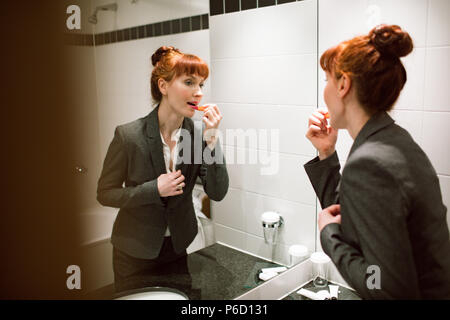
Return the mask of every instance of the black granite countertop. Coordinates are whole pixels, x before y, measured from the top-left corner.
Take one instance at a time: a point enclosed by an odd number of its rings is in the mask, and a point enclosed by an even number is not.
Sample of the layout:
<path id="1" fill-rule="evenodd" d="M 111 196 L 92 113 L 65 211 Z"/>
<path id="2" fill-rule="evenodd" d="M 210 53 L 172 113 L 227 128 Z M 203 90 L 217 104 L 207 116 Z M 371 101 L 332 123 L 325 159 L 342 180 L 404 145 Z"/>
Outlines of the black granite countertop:
<path id="1" fill-rule="evenodd" d="M 241 295 L 264 282 L 258 278 L 259 272 L 261 268 L 274 267 L 279 267 L 279 265 L 233 249 L 219 244 L 215 244 L 188 255 L 189 270 L 192 278 L 192 295 L 191 299 L 197 299 L 224 300 L 233 299 Z"/>
<path id="2" fill-rule="evenodd" d="M 225 246 L 217 243 L 192 253 L 187 256 L 187 268 L 181 268 L 170 266 L 159 274 L 139 280 L 138 284 L 133 286 L 135 289 L 153 286 L 159 286 L 173 288 L 179 290 L 187 295 L 190 300 L 228 300 L 233 299 L 241 295 L 264 282 L 258 279 L 258 275 L 261 268 L 272 267 L 279 267 L 279 265 Z M 86 299 L 111 299 L 115 297 L 114 292 L 114 285 L 112 284 L 87 295 Z"/>
<path id="3" fill-rule="evenodd" d="M 361 298 L 357 295 L 355 291 L 346 288 L 341 286 L 339 286 L 338 291 L 338 300 L 361 300 Z M 312 300 L 299 294 L 296 292 L 301 289 L 299 288 L 281 300 Z M 309 290 L 313 292 L 318 292 L 322 290 L 326 290 L 329 291 L 329 287 L 328 286 L 324 288 L 316 288 L 313 283 L 313 281 L 311 281 L 305 285 L 300 288 L 303 288 Z M 339 285 L 332 282 L 328 284 L 335 285 Z"/>

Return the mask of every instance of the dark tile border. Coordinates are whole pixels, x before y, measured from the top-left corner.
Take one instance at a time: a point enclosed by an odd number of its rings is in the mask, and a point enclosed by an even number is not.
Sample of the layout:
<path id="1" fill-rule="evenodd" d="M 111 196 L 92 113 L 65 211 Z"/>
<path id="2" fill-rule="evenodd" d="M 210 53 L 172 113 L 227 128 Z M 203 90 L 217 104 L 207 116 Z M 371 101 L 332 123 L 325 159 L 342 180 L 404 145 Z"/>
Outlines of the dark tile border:
<path id="1" fill-rule="evenodd" d="M 65 43 L 72 45 L 87 46 L 100 45 L 159 36 L 209 29 L 209 16 L 224 14 L 265 7 L 269 6 L 280 5 L 287 3 L 303 1 L 304 0 L 210 0 L 210 13 L 199 15 L 186 17 L 167 21 L 163 21 L 150 24 L 142 25 L 114 31 L 97 34 L 65 34 Z"/>
<path id="2" fill-rule="evenodd" d="M 225 7 L 225 13 L 228 13 L 240 11 L 240 0 L 226 0 L 224 1 Z"/>
<path id="3" fill-rule="evenodd" d="M 94 40 L 94 35 L 92 34 L 72 34 L 66 33 L 64 36 L 64 43 L 69 45 L 86 46 L 93 46 Z"/>
<path id="4" fill-rule="evenodd" d="M 278 3 L 274 0 L 258 0 L 258 7 L 260 7 L 273 6 L 277 4 Z"/>
<path id="5" fill-rule="evenodd" d="M 209 29 L 209 15 L 207 14 L 192 16 L 166 21 L 158 22 L 150 24 L 131 27 L 129 28 L 96 34 L 82 34 L 78 33 L 74 34 L 68 33 L 64 35 L 65 44 L 69 45 L 86 46 L 101 45 L 132 40 L 147 38 L 193 31 Z"/>
<path id="6" fill-rule="evenodd" d="M 246 10 L 278 5 L 299 1 L 304 1 L 302 0 L 210 0 L 210 16 L 225 14 L 242 11 Z"/>
<path id="7" fill-rule="evenodd" d="M 250 9 L 254 9 L 257 8 L 257 0 L 241 0 L 241 11 Z"/>
<path id="8" fill-rule="evenodd" d="M 210 14 L 211 16 L 221 14 L 225 13 L 224 12 L 224 0 L 210 0 Z"/>

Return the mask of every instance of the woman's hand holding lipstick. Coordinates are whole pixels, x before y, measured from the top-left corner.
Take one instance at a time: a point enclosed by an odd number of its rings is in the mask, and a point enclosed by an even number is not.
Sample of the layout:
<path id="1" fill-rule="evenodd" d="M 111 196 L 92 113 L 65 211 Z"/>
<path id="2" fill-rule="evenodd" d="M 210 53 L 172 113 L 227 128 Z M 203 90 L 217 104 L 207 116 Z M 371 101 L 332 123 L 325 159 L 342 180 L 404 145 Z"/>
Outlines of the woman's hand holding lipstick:
<path id="1" fill-rule="evenodd" d="M 336 144 L 338 131 L 330 126 L 328 123 L 327 118 L 329 118 L 329 114 L 327 110 L 323 108 L 319 108 L 318 110 L 313 112 L 309 119 L 308 124 L 308 128 L 306 136 L 312 143 L 319 153 L 320 160 L 322 160 L 334 153 Z"/>
<path id="2" fill-rule="evenodd" d="M 215 145 L 217 141 L 217 132 L 220 122 L 222 119 L 222 115 L 217 105 L 213 104 L 209 104 L 201 107 L 205 108 L 202 121 L 205 123 L 205 127 L 204 138 L 208 146 L 211 150 L 214 149 Z"/>

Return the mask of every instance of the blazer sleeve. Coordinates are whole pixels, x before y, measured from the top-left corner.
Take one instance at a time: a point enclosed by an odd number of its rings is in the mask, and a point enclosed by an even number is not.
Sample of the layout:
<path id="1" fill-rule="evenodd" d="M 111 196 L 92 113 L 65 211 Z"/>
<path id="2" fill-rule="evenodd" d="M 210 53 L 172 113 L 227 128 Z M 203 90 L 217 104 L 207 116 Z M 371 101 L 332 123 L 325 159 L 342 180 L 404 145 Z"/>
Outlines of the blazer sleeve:
<path id="1" fill-rule="evenodd" d="M 158 204 L 163 205 L 159 193 L 157 185 L 157 179 L 146 182 L 140 185 L 124 187 L 123 183 L 126 179 L 128 163 L 128 159 L 126 149 L 126 145 L 120 131 L 120 127 L 116 127 L 113 139 L 108 149 L 104 162 L 103 168 L 98 182 L 97 193 L 97 199 L 101 205 L 119 208 L 131 208 L 151 204 Z"/>
<path id="2" fill-rule="evenodd" d="M 229 184 L 229 180 L 224 155 L 219 141 L 217 141 L 213 150 L 210 150 L 206 145 L 206 143 L 203 144 L 203 151 L 210 151 L 203 154 L 207 156 L 202 158 L 202 164 L 200 168 L 199 175 L 200 178 L 205 191 L 209 198 L 215 201 L 221 201 L 225 196 L 228 190 Z"/>
<path id="3" fill-rule="evenodd" d="M 414 259 L 407 226 L 408 204 L 407 198 L 402 192 L 402 186 L 393 174 L 381 163 L 368 156 L 347 162 L 342 179 L 340 197 L 342 224 L 329 224 L 322 230 L 320 237 L 323 250 L 328 254 L 345 280 L 365 299 L 415 299 L 420 298 Z M 346 240 L 343 228 L 347 223 L 352 225 L 359 243 L 353 244 Z"/>
<path id="4" fill-rule="evenodd" d="M 341 177 L 339 170 L 340 170 L 340 165 L 336 150 L 332 155 L 322 161 L 317 157 L 305 164 L 304 167 L 317 196 L 323 209 L 333 204 L 335 204 L 338 198 L 338 187 Z"/>

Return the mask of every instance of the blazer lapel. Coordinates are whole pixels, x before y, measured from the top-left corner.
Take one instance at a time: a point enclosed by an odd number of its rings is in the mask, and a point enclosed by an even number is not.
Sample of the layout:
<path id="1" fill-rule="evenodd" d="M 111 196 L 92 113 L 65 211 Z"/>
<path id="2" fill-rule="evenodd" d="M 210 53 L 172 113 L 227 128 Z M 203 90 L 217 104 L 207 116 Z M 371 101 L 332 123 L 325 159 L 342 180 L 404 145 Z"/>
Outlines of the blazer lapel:
<path id="1" fill-rule="evenodd" d="M 175 166 L 175 170 L 181 170 L 181 174 L 185 177 L 185 181 L 186 186 L 185 189 L 189 184 L 188 180 L 189 176 L 191 167 L 192 168 L 194 152 L 193 137 L 194 132 L 191 121 L 185 118 L 181 127 L 189 133 L 189 137 L 183 137 L 183 134 L 181 134 L 178 142 L 180 148 L 182 140 L 187 138 L 191 140 L 191 147 L 190 158 L 188 163 L 181 162 Z M 168 207 L 173 207 L 184 197 L 184 193 L 177 196 L 170 197 L 169 200 Z M 183 159 L 183 154 L 184 150 L 179 150 L 178 159 Z M 183 132 L 186 134 L 186 131 Z"/>
<path id="2" fill-rule="evenodd" d="M 348 157 L 364 142 L 373 134 L 385 127 L 395 122 L 387 113 L 383 111 L 384 112 L 379 112 L 373 115 L 367 122 L 363 127 L 357 136 L 353 144 L 349 153 Z"/>
<path id="3" fill-rule="evenodd" d="M 165 164 L 163 152 L 163 147 L 161 139 L 159 125 L 158 117 L 158 113 L 159 105 L 147 116 L 147 125 L 146 129 L 149 143 L 150 156 L 156 176 L 158 177 L 162 174 L 166 173 L 166 169 Z"/>
<path id="4" fill-rule="evenodd" d="M 149 143 L 150 156 L 156 176 L 158 177 L 162 174 L 167 173 L 165 164 L 164 157 L 158 118 L 158 113 L 159 105 L 147 116 L 147 125 L 146 129 Z M 192 163 L 193 151 L 193 142 L 191 144 L 191 156 L 190 163 L 181 163 L 176 165 L 176 170 L 181 170 L 181 172 L 186 179 L 185 182 L 187 186 L 189 181 L 186 181 L 189 175 L 189 171 Z M 190 135 L 191 141 L 193 141 L 193 137 L 194 132 L 191 121 L 185 118 L 183 122 L 182 128 L 188 131 Z M 167 197 L 167 205 L 170 207 L 174 207 L 183 196 L 183 195 Z M 180 135 L 180 139 L 182 139 L 182 135 Z"/>
<path id="5" fill-rule="evenodd" d="M 181 162 L 177 164 L 175 170 L 181 170 L 183 175 L 185 175 L 186 174 L 190 164 L 192 164 L 193 152 L 193 129 L 191 126 L 189 121 L 185 118 L 182 125 L 182 129 L 187 130 L 188 133 L 189 131 L 189 137 L 185 137 L 191 139 L 191 153 L 190 151 L 191 157 L 190 162 L 188 163 Z M 183 159 L 183 155 L 184 151 L 185 150 L 179 149 L 178 159 Z M 180 144 L 183 140 L 185 138 L 181 134 L 178 142 L 180 148 Z"/>
<path id="6" fill-rule="evenodd" d="M 336 190 L 335 188 L 335 192 L 336 196 L 335 194 L 334 204 L 338 204 L 340 203 L 339 200 L 339 196 L 340 188 L 341 180 L 340 180 L 337 185 Z"/>

